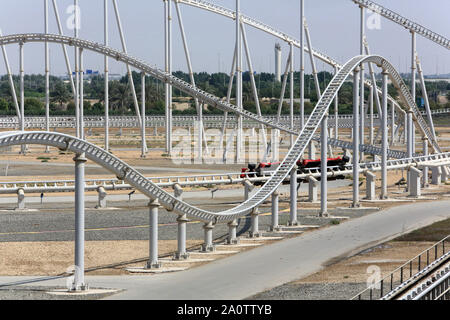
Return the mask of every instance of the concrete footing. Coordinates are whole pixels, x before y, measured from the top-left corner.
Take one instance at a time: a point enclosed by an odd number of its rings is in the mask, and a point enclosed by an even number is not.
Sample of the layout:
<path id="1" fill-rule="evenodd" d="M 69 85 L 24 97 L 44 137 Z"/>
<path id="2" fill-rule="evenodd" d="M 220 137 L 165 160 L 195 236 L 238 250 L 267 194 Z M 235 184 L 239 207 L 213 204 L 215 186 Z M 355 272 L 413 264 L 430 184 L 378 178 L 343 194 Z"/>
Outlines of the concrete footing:
<path id="1" fill-rule="evenodd" d="M 421 182 L 422 172 L 416 168 L 412 166 L 409 170 L 409 175 L 410 179 L 409 186 L 409 196 L 412 197 L 420 197 L 421 195 Z"/>
<path id="2" fill-rule="evenodd" d="M 366 183 L 366 200 L 375 200 L 376 198 L 376 186 L 375 182 L 376 180 L 376 176 L 374 173 L 367 171 L 366 173 L 365 171 Z"/>
<path id="3" fill-rule="evenodd" d="M 308 201 L 314 203 L 318 202 L 318 193 L 319 181 L 315 178 L 311 176 L 312 177 L 308 177 L 309 185 Z"/>

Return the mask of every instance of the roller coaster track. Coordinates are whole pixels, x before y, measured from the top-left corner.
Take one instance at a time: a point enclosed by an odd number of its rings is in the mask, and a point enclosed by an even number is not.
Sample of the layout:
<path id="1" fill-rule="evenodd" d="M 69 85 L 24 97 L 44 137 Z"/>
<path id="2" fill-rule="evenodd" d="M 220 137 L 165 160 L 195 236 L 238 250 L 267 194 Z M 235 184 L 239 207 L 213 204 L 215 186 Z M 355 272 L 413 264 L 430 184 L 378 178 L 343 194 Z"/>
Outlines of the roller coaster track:
<path id="1" fill-rule="evenodd" d="M 183 92 L 209 105 L 228 112 L 234 112 L 259 123 L 297 136 L 299 132 L 281 125 L 275 121 L 269 120 L 262 116 L 257 115 L 246 110 L 241 110 L 235 106 L 215 96 L 197 88 L 186 82 L 127 54 L 91 41 L 64 36 L 49 34 L 36 34 L 19 34 L 0 37 L 0 45 L 8 45 L 17 43 L 34 42 L 50 42 L 74 46 L 102 54 L 134 67 L 164 82 L 169 84 Z M 418 122 L 420 128 L 424 134 L 429 140 L 435 152 L 440 153 L 441 152 L 438 145 L 431 134 L 427 123 L 423 118 L 401 77 L 397 72 L 394 67 L 381 57 L 377 56 L 359 56 L 351 60 L 359 59 L 361 63 L 375 63 L 381 66 L 382 61 L 384 62 L 383 67 L 389 71 L 392 82 L 399 89 L 401 97 L 410 110 L 414 112 L 414 120 Z M 325 91 L 322 98 L 319 103 L 324 100 L 331 104 L 330 96 L 334 96 L 338 93 L 333 88 L 341 87 L 356 65 L 350 65 L 347 63 L 333 80 L 339 79 L 339 83 L 330 82 L 331 91 Z M 346 148 L 351 148 L 352 144 L 340 141 L 340 145 L 346 145 Z M 320 141 L 320 137 L 312 135 L 311 139 Z M 330 138 L 330 144 L 332 145 L 336 142 Z"/>
<path id="2" fill-rule="evenodd" d="M 296 48 L 302 48 L 299 40 L 289 35 L 253 18 L 247 16 L 241 13 L 240 15 L 243 23 L 276 37 L 288 43 L 292 43 Z M 227 17 L 232 19 L 236 19 L 236 15 L 235 11 L 204 1 L 193 0 L 177 0 L 181 3 Z M 338 61 L 314 48 L 311 48 L 311 53 L 317 58 L 333 67 L 339 69 L 343 67 Z M 388 94 L 388 100 L 393 102 L 397 109 L 402 109 L 400 105 Z M 365 84 L 369 87 L 373 86 L 372 81 L 368 80 L 365 80 Z M 305 45 L 304 52 L 310 52 L 309 48 Z M 381 91 L 378 87 L 377 92 L 381 97 Z M 411 24 L 418 25 L 411 22 Z M 434 32 L 428 31 L 434 34 Z"/>
<path id="3" fill-rule="evenodd" d="M 406 18 L 405 18 L 389 9 L 381 6 L 371 1 L 365 0 L 351 0 L 355 3 L 372 11 L 377 13 L 391 21 L 392 21 L 404 27 L 410 31 L 420 35 L 430 40 L 435 43 L 440 45 L 447 49 L 450 49 L 450 40 Z"/>
<path id="4" fill-rule="evenodd" d="M 117 158 L 90 143 L 64 135 L 53 133 L 17 133 L 1 136 L 0 147 L 18 144 L 43 144 L 69 150 L 78 153 L 85 153 L 88 158 L 113 172 L 121 179 L 125 180 L 152 199 L 158 199 L 163 206 L 169 209 L 202 221 L 231 221 L 252 212 L 268 198 L 277 189 L 290 173 L 314 136 L 335 97 L 345 81 L 360 64 L 367 63 L 374 63 L 388 72 L 394 86 L 399 90 L 400 96 L 409 110 L 413 112 L 414 119 L 436 153 L 441 153 L 440 149 L 418 109 L 401 77 L 390 63 L 381 56 L 373 56 L 357 56 L 348 61 L 336 74 L 324 92 L 294 144 L 272 177 L 248 200 L 234 208 L 220 213 L 202 210 L 180 201 L 151 182 L 138 172 Z M 236 113 L 270 127 L 286 131 L 293 134 L 298 133 L 252 113 L 238 108 L 177 78 L 146 63 L 121 52 L 94 42 L 64 36 L 45 34 L 20 34 L 0 37 L 0 45 L 30 42 L 49 42 L 69 45 L 85 49 L 114 58 L 118 61 L 128 64 L 196 98 L 205 103 L 225 111 Z"/>
<path id="5" fill-rule="evenodd" d="M 161 188 L 170 188 L 176 185 L 182 187 L 201 186 L 206 187 L 214 185 L 238 185 L 248 181 L 252 183 L 265 182 L 270 179 L 274 172 L 272 171 L 264 171 L 260 173 L 251 172 L 241 173 L 229 173 L 183 176 L 155 177 L 146 178 Z M 25 193 L 72 192 L 75 190 L 75 180 L 53 180 L 51 181 L 18 181 L 0 182 L 0 194 L 14 194 L 22 189 Z M 447 153 L 392 160 L 387 161 L 387 170 L 407 169 L 411 167 L 438 166 L 450 164 L 450 152 Z M 85 191 L 97 191 L 101 186 L 107 191 L 130 190 L 135 187 L 126 183 L 122 180 L 114 179 L 87 179 L 85 182 Z M 347 165 L 342 168 L 338 166 L 327 168 L 327 176 L 332 177 L 354 174 L 352 165 Z M 381 171 L 382 167 L 381 162 L 372 162 L 360 164 L 360 173 Z M 298 179 L 306 180 L 310 177 L 319 178 L 322 176 L 319 168 L 305 168 L 303 173 L 297 175 Z"/>

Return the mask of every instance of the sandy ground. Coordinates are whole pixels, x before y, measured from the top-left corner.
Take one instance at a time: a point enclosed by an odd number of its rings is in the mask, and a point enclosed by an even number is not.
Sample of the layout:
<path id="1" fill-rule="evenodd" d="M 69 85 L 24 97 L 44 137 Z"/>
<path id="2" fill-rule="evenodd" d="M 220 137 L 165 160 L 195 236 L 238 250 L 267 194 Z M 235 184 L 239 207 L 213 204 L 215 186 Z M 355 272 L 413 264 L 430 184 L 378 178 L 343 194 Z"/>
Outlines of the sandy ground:
<path id="1" fill-rule="evenodd" d="M 74 242 L 11 242 L 9 243 L 0 243 L 0 275 L 17 276 L 37 276 L 56 275 L 64 273 L 74 264 Z M 114 264 L 118 264 L 138 259 L 144 260 L 148 257 L 149 247 L 149 241 L 89 241 L 85 243 L 85 266 L 87 269 Z M 177 240 L 161 240 L 158 242 L 159 248 L 159 253 L 162 255 L 176 251 Z M 97 275 L 101 275 L 105 274 L 112 275 L 127 274 L 124 270 L 125 266 L 119 266 L 90 272 L 90 274 Z M 203 241 L 187 240 L 187 247 L 198 245 Z M 142 262 L 136 263 L 128 263 L 126 267 L 138 266 L 142 267 L 146 263 Z"/>

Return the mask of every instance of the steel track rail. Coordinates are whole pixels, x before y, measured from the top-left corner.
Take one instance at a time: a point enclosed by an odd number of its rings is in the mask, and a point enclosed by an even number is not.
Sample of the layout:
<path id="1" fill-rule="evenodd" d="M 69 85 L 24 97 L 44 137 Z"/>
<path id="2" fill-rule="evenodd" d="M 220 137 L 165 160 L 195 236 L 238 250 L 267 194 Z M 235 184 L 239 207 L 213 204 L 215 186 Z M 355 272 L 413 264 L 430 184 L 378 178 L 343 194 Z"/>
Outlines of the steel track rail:
<path id="1" fill-rule="evenodd" d="M 292 43 L 296 48 L 302 48 L 299 40 L 289 35 L 253 18 L 247 16 L 241 13 L 240 15 L 242 22 L 257 29 L 276 37 L 288 43 Z M 201 0 L 176 0 L 181 3 L 217 14 L 236 20 L 236 15 L 235 11 Z M 343 66 L 336 60 L 312 47 L 311 50 L 312 54 L 317 58 L 328 64 L 334 68 L 340 69 Z M 388 100 L 393 102 L 397 109 L 401 110 L 403 108 L 388 94 Z M 374 86 L 370 80 L 365 80 L 365 84 L 369 87 Z M 376 88 L 380 97 L 382 93 L 380 88 Z M 309 47 L 304 47 L 305 52 L 310 52 Z"/>
<path id="2" fill-rule="evenodd" d="M 440 45 L 447 49 L 450 49 L 450 40 L 424 27 L 419 24 L 412 21 L 378 4 L 368 0 L 351 0 L 356 4 L 360 6 L 368 9 L 379 14 L 385 18 L 402 26 L 408 30 L 415 33 L 420 35 L 430 40 L 435 43 Z"/>
<path id="3" fill-rule="evenodd" d="M 215 96 L 197 88 L 184 81 L 177 78 L 171 75 L 127 54 L 91 41 L 64 36 L 49 34 L 19 34 L 0 37 L 0 45 L 6 45 L 18 43 L 33 42 L 50 42 L 64 44 L 81 48 L 114 58 L 117 60 L 134 67 L 166 83 L 170 84 L 174 87 L 212 106 L 227 112 L 233 112 L 240 115 L 272 128 L 281 130 L 290 134 L 298 135 L 297 131 L 279 124 L 272 120 L 267 120 L 264 116 L 260 116 L 245 110 L 241 110 L 235 106 Z M 423 118 L 401 77 L 395 70 L 393 66 L 387 62 L 383 57 L 375 56 L 359 56 L 351 60 L 358 59 L 360 63 L 375 63 L 381 66 L 382 61 L 385 64 L 382 66 L 389 70 L 391 79 L 394 84 L 400 91 L 400 96 L 410 110 L 414 112 L 414 120 L 419 123 L 419 127 L 428 138 L 434 148 L 435 152 L 440 153 L 439 147 L 432 136 L 427 123 Z M 339 83 L 333 83 L 340 88 L 351 72 L 356 66 L 347 64 L 339 72 L 339 77 L 335 76 L 332 80 L 338 79 Z M 329 102 L 330 92 L 324 91 L 325 100 Z M 320 141 L 319 135 L 313 135 L 310 140 Z M 344 145 L 350 148 L 353 144 L 340 141 L 339 144 Z M 328 141 L 332 146 L 337 143 L 333 138 Z M 336 95 L 338 92 L 331 88 L 331 94 Z"/>
<path id="4" fill-rule="evenodd" d="M 242 173 L 235 173 L 187 176 L 161 177 L 148 177 L 147 179 L 162 188 L 166 188 L 173 187 L 177 184 L 182 187 L 197 186 L 241 184 L 246 181 L 253 182 L 267 182 L 275 172 L 271 171 L 267 171 L 260 177 L 253 177 L 254 173 L 246 173 L 244 178 L 240 177 Z M 22 181 L 0 182 L 0 194 L 13 194 L 22 189 L 25 193 L 71 192 L 75 189 L 74 180 L 57 180 L 53 181 Z M 437 165 L 446 165 L 450 164 L 450 152 L 446 153 L 394 160 L 387 161 L 387 170 L 391 170 L 406 169 L 410 167 L 419 167 Z M 122 180 L 114 179 L 86 179 L 85 191 L 97 191 L 101 186 L 107 191 L 128 190 L 135 189 L 132 185 L 126 183 Z M 342 175 L 353 175 L 352 165 L 348 165 L 343 168 L 337 167 L 327 167 L 327 176 L 332 177 Z M 360 164 L 360 173 L 382 171 L 381 162 L 368 163 Z M 321 178 L 321 173 L 319 168 L 312 169 L 307 169 L 307 173 L 298 174 L 298 179 L 307 179 L 308 177 Z"/>
<path id="5" fill-rule="evenodd" d="M 131 167 L 116 157 L 102 149 L 88 142 L 64 134 L 44 132 L 10 132 L 0 134 L 0 147 L 28 144 L 33 144 L 46 145 L 58 148 L 65 151 L 70 151 L 76 153 L 85 153 L 86 157 L 96 163 L 115 174 L 119 180 L 123 180 L 147 196 L 152 199 L 158 199 L 163 206 L 169 211 L 185 214 L 189 217 L 202 221 L 226 222 L 239 218 L 247 214 L 256 206 L 260 205 L 266 199 L 258 200 L 257 204 L 252 207 L 248 207 L 250 202 L 255 196 L 248 201 L 233 209 L 218 213 L 205 211 L 197 208 L 177 199 L 169 193 L 165 191 Z M 414 166 L 423 160 L 430 164 L 430 161 L 449 161 L 450 157 L 450 153 L 445 154 L 400 160 L 393 160 L 388 164 L 392 169 L 404 167 L 408 165 Z M 278 170 L 268 178 L 266 184 L 256 193 L 259 194 L 263 190 L 273 185 L 272 180 L 281 178 Z M 379 170 L 380 164 L 369 164 L 361 166 L 361 170 Z M 336 172 L 334 171 L 327 173 L 330 175 L 342 174 L 346 171 L 349 175 L 352 171 L 348 169 Z M 306 177 L 310 175 L 317 176 L 321 174 L 317 172 L 304 176 Z M 286 166 L 285 161 L 280 167 Z M 269 190 L 270 193 L 275 190 Z"/>
<path id="6" fill-rule="evenodd" d="M 429 140 L 436 153 L 440 153 L 440 149 L 427 126 L 401 77 L 390 63 L 381 56 L 357 56 L 348 61 L 336 74 L 323 94 L 296 141 L 270 180 L 249 199 L 237 207 L 220 213 L 210 212 L 196 208 L 178 200 L 149 181 L 139 173 L 123 162 L 95 146 L 86 142 L 65 136 L 63 139 L 69 140 L 66 146 L 61 147 L 76 152 L 89 154 L 88 158 L 116 173 L 118 177 L 122 177 L 152 199 L 158 199 L 166 208 L 203 221 L 230 221 L 250 213 L 265 201 L 280 185 L 286 178 L 312 139 L 329 107 L 346 79 L 352 74 L 353 70 L 363 63 L 373 63 L 388 71 L 393 84 L 399 89 L 400 95 L 409 110 L 413 112 L 420 129 Z M 238 108 L 179 79 L 140 60 L 113 49 L 91 41 L 62 36 L 45 34 L 21 34 L 0 37 L 0 45 L 30 42 L 48 42 L 64 44 L 78 47 L 112 57 L 119 61 L 130 65 L 200 100 L 224 111 L 233 112 L 254 120 L 262 124 L 294 134 L 297 132 L 267 120 L 263 117 Z M 16 133 L 9 137 L 1 139 L 8 145 L 19 144 L 26 140 L 32 140 L 29 144 L 45 142 L 49 144 L 49 139 L 30 139 L 31 136 L 24 133 Z M 62 137 L 55 134 L 46 133 L 46 137 Z M 93 154 L 85 150 L 93 150 L 97 153 Z M 109 162 L 105 162 L 103 158 L 108 158 Z M 34 132 L 35 136 L 44 137 Z"/>

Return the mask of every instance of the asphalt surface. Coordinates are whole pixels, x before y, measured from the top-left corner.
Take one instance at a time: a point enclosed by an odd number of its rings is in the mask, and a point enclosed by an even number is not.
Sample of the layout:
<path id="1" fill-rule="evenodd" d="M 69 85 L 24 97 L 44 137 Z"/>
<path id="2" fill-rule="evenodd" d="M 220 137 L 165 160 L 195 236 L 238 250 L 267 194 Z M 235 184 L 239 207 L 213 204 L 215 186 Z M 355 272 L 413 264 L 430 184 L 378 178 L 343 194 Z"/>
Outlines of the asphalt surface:
<path id="1" fill-rule="evenodd" d="M 43 241 L 74 241 L 74 222 L 73 195 L 69 194 L 65 196 L 46 196 L 41 206 L 39 197 L 27 197 L 27 207 L 31 211 L 13 211 L 15 198 L 0 198 L 0 242 Z M 109 195 L 108 209 L 95 209 L 97 196 L 87 196 L 85 215 L 86 241 L 127 240 L 149 240 L 149 214 L 146 197 L 140 194 L 133 195 L 132 200 L 128 202 L 128 195 Z M 242 187 L 241 189 L 227 189 L 216 192 L 212 200 L 210 191 L 185 192 L 183 196 L 184 200 L 192 204 L 211 211 L 217 211 L 232 208 L 244 200 Z M 177 238 L 177 215 L 160 208 L 159 213 L 159 240 L 172 240 Z M 329 223 L 330 219 L 318 219 L 314 210 L 310 211 L 300 210 L 300 222 L 305 225 L 321 225 Z M 194 240 L 203 239 L 204 233 L 203 224 L 193 221 L 188 224 L 187 231 L 187 238 Z M 271 222 L 271 216 L 263 213 L 270 213 L 271 209 L 269 203 L 261 208 L 260 230 L 268 230 Z M 250 217 L 243 217 L 239 222 L 238 233 L 247 232 L 250 226 Z M 214 236 L 219 237 L 228 233 L 228 225 L 219 223 L 214 230 Z M 283 210 L 280 214 L 280 223 L 287 222 L 289 212 Z M 337 181 L 333 185 L 339 185 L 349 182 Z M 287 191 L 289 186 L 282 186 L 281 191 Z M 281 202 L 280 206 L 288 207 L 287 202 Z M 311 216 L 302 216 L 303 213 Z"/>
<path id="2" fill-rule="evenodd" d="M 181 272 L 146 276 L 142 275 L 130 276 L 87 276 L 87 282 L 94 287 L 126 289 L 122 292 L 107 299 L 144 299 L 161 300 L 168 299 L 179 300 L 202 299 L 244 299 L 301 278 L 318 271 L 327 263 L 333 259 L 343 258 L 413 230 L 450 217 L 450 201 L 438 201 L 431 203 L 416 203 L 393 208 L 367 215 L 327 228 L 322 229 L 251 250 L 195 268 Z M 0 277 L 0 283 L 29 279 L 34 277 Z M 64 286 L 64 280 L 47 281 L 41 284 Z"/>

